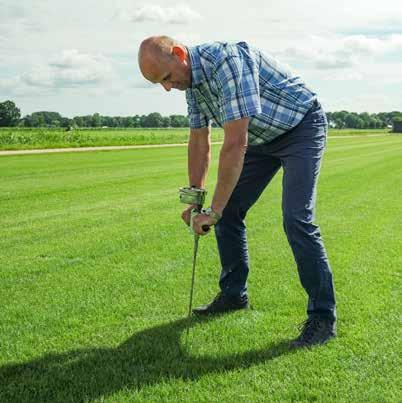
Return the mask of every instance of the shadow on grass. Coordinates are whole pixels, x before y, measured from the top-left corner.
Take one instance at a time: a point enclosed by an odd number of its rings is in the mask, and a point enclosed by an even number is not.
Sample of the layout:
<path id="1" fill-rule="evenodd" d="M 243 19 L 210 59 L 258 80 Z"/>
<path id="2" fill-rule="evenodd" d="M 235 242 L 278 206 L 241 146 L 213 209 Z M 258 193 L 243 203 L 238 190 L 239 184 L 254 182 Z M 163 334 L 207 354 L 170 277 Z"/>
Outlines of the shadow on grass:
<path id="1" fill-rule="evenodd" d="M 217 373 L 251 366 L 291 352 L 286 341 L 272 344 L 261 350 L 254 350 L 222 357 L 195 357 L 188 353 L 181 342 L 181 335 L 186 327 L 186 318 L 144 330 L 135 334 L 115 348 L 103 348 L 85 349 L 59 354 L 49 354 L 30 362 L 0 367 L 0 401 L 27 401 L 31 402 L 56 401 L 80 401 L 94 399 L 113 394 L 124 388 L 139 389 L 172 379 L 195 380 L 208 373 Z M 193 319 L 192 325 L 203 322 L 207 322 L 213 318 Z"/>

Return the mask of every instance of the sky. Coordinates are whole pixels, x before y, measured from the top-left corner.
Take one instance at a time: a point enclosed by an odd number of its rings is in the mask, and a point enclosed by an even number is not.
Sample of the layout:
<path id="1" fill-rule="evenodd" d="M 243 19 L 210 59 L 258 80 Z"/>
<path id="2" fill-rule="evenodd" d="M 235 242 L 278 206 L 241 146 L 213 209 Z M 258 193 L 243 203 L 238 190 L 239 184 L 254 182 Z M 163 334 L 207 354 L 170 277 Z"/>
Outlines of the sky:
<path id="1" fill-rule="evenodd" d="M 142 40 L 151 35 L 168 35 L 189 46 L 214 41 L 247 41 L 287 65 L 315 91 L 327 111 L 343 110 L 374 113 L 396 110 L 402 111 L 402 0 L 297 0 L 237 2 L 225 0 L 185 1 L 187 2 L 119 0 L 110 1 L 80 0 L 0 0 L 0 101 L 13 100 L 24 115 L 37 111 L 56 111 L 67 117 L 97 113 L 113 116 L 125 116 L 159 111 L 162 115 L 187 114 L 184 92 L 173 90 L 168 93 L 161 86 L 148 83 L 141 76 L 137 61 L 138 47 Z"/>

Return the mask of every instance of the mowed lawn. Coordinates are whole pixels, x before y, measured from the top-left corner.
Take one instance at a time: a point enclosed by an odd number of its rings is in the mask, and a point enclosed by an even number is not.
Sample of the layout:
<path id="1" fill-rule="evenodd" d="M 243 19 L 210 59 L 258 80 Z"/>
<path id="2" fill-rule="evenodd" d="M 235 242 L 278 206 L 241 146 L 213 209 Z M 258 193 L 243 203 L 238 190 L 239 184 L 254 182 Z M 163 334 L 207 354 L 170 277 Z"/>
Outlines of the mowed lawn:
<path id="1" fill-rule="evenodd" d="M 251 262 L 249 289 L 252 309 L 206 320 L 193 320 L 188 346 L 184 343 L 191 274 L 192 238 L 180 220 L 180 213 L 184 206 L 179 203 L 177 189 L 187 183 L 185 147 L 170 148 L 0 157 L 0 402 L 85 401 L 168 401 L 245 402 L 264 401 L 393 402 L 401 399 L 400 282 L 402 262 L 402 137 L 387 137 L 329 139 L 320 179 L 317 215 L 333 269 L 338 303 L 338 337 L 326 346 L 294 351 L 288 349 L 286 342 L 297 334 L 297 324 L 304 320 L 306 298 L 298 280 L 296 268 L 281 225 L 281 173 L 277 176 L 247 217 Z M 200 239 L 194 301 L 196 305 L 209 301 L 218 290 L 219 261 L 213 234 Z M 210 201 L 216 177 L 218 149 L 216 145 L 208 185 Z"/>

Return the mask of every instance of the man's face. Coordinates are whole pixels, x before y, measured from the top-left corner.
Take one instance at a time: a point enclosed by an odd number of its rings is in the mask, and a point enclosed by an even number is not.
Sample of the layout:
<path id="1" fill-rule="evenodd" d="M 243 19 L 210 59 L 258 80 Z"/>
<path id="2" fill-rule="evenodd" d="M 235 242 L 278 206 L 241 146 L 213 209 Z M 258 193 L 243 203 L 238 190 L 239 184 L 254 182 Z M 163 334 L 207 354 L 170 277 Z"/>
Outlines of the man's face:
<path id="1" fill-rule="evenodd" d="M 153 83 L 160 83 L 166 91 L 170 91 L 172 88 L 183 91 L 191 86 L 191 67 L 186 55 L 185 59 L 173 53 L 170 56 L 165 58 L 158 63 L 158 66 L 153 66 L 152 70 L 149 75 L 148 73 L 146 78 Z"/>
<path id="2" fill-rule="evenodd" d="M 158 79 L 153 82 L 159 83 L 163 86 L 166 91 L 170 91 L 172 88 L 177 89 L 183 91 L 191 86 L 191 71 L 187 63 L 183 61 L 176 55 L 172 55 L 171 58 L 161 65 L 160 73 Z"/>

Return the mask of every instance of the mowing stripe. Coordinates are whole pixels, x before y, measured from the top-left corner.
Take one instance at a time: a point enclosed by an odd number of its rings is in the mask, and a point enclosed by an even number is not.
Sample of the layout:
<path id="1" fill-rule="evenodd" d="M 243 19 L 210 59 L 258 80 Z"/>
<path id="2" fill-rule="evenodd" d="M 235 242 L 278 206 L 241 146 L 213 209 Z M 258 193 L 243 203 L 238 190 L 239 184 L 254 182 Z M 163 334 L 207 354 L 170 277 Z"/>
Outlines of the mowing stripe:
<path id="1" fill-rule="evenodd" d="M 99 151 L 120 150 L 132 149 L 151 148 L 170 147 L 174 147 L 187 146 L 187 143 L 176 143 L 174 144 L 167 144 L 145 145 L 110 146 L 81 147 L 73 148 L 55 148 L 43 149 L 21 150 L 6 150 L 0 151 L 0 156 L 33 154 L 52 153 L 75 152 Z M 348 136 L 349 135 L 341 136 L 328 136 L 328 139 L 351 138 L 383 137 L 390 136 L 387 134 L 372 134 L 368 135 L 360 136 L 356 135 Z M 222 142 L 212 142 L 211 145 L 218 145 L 222 144 Z"/>

